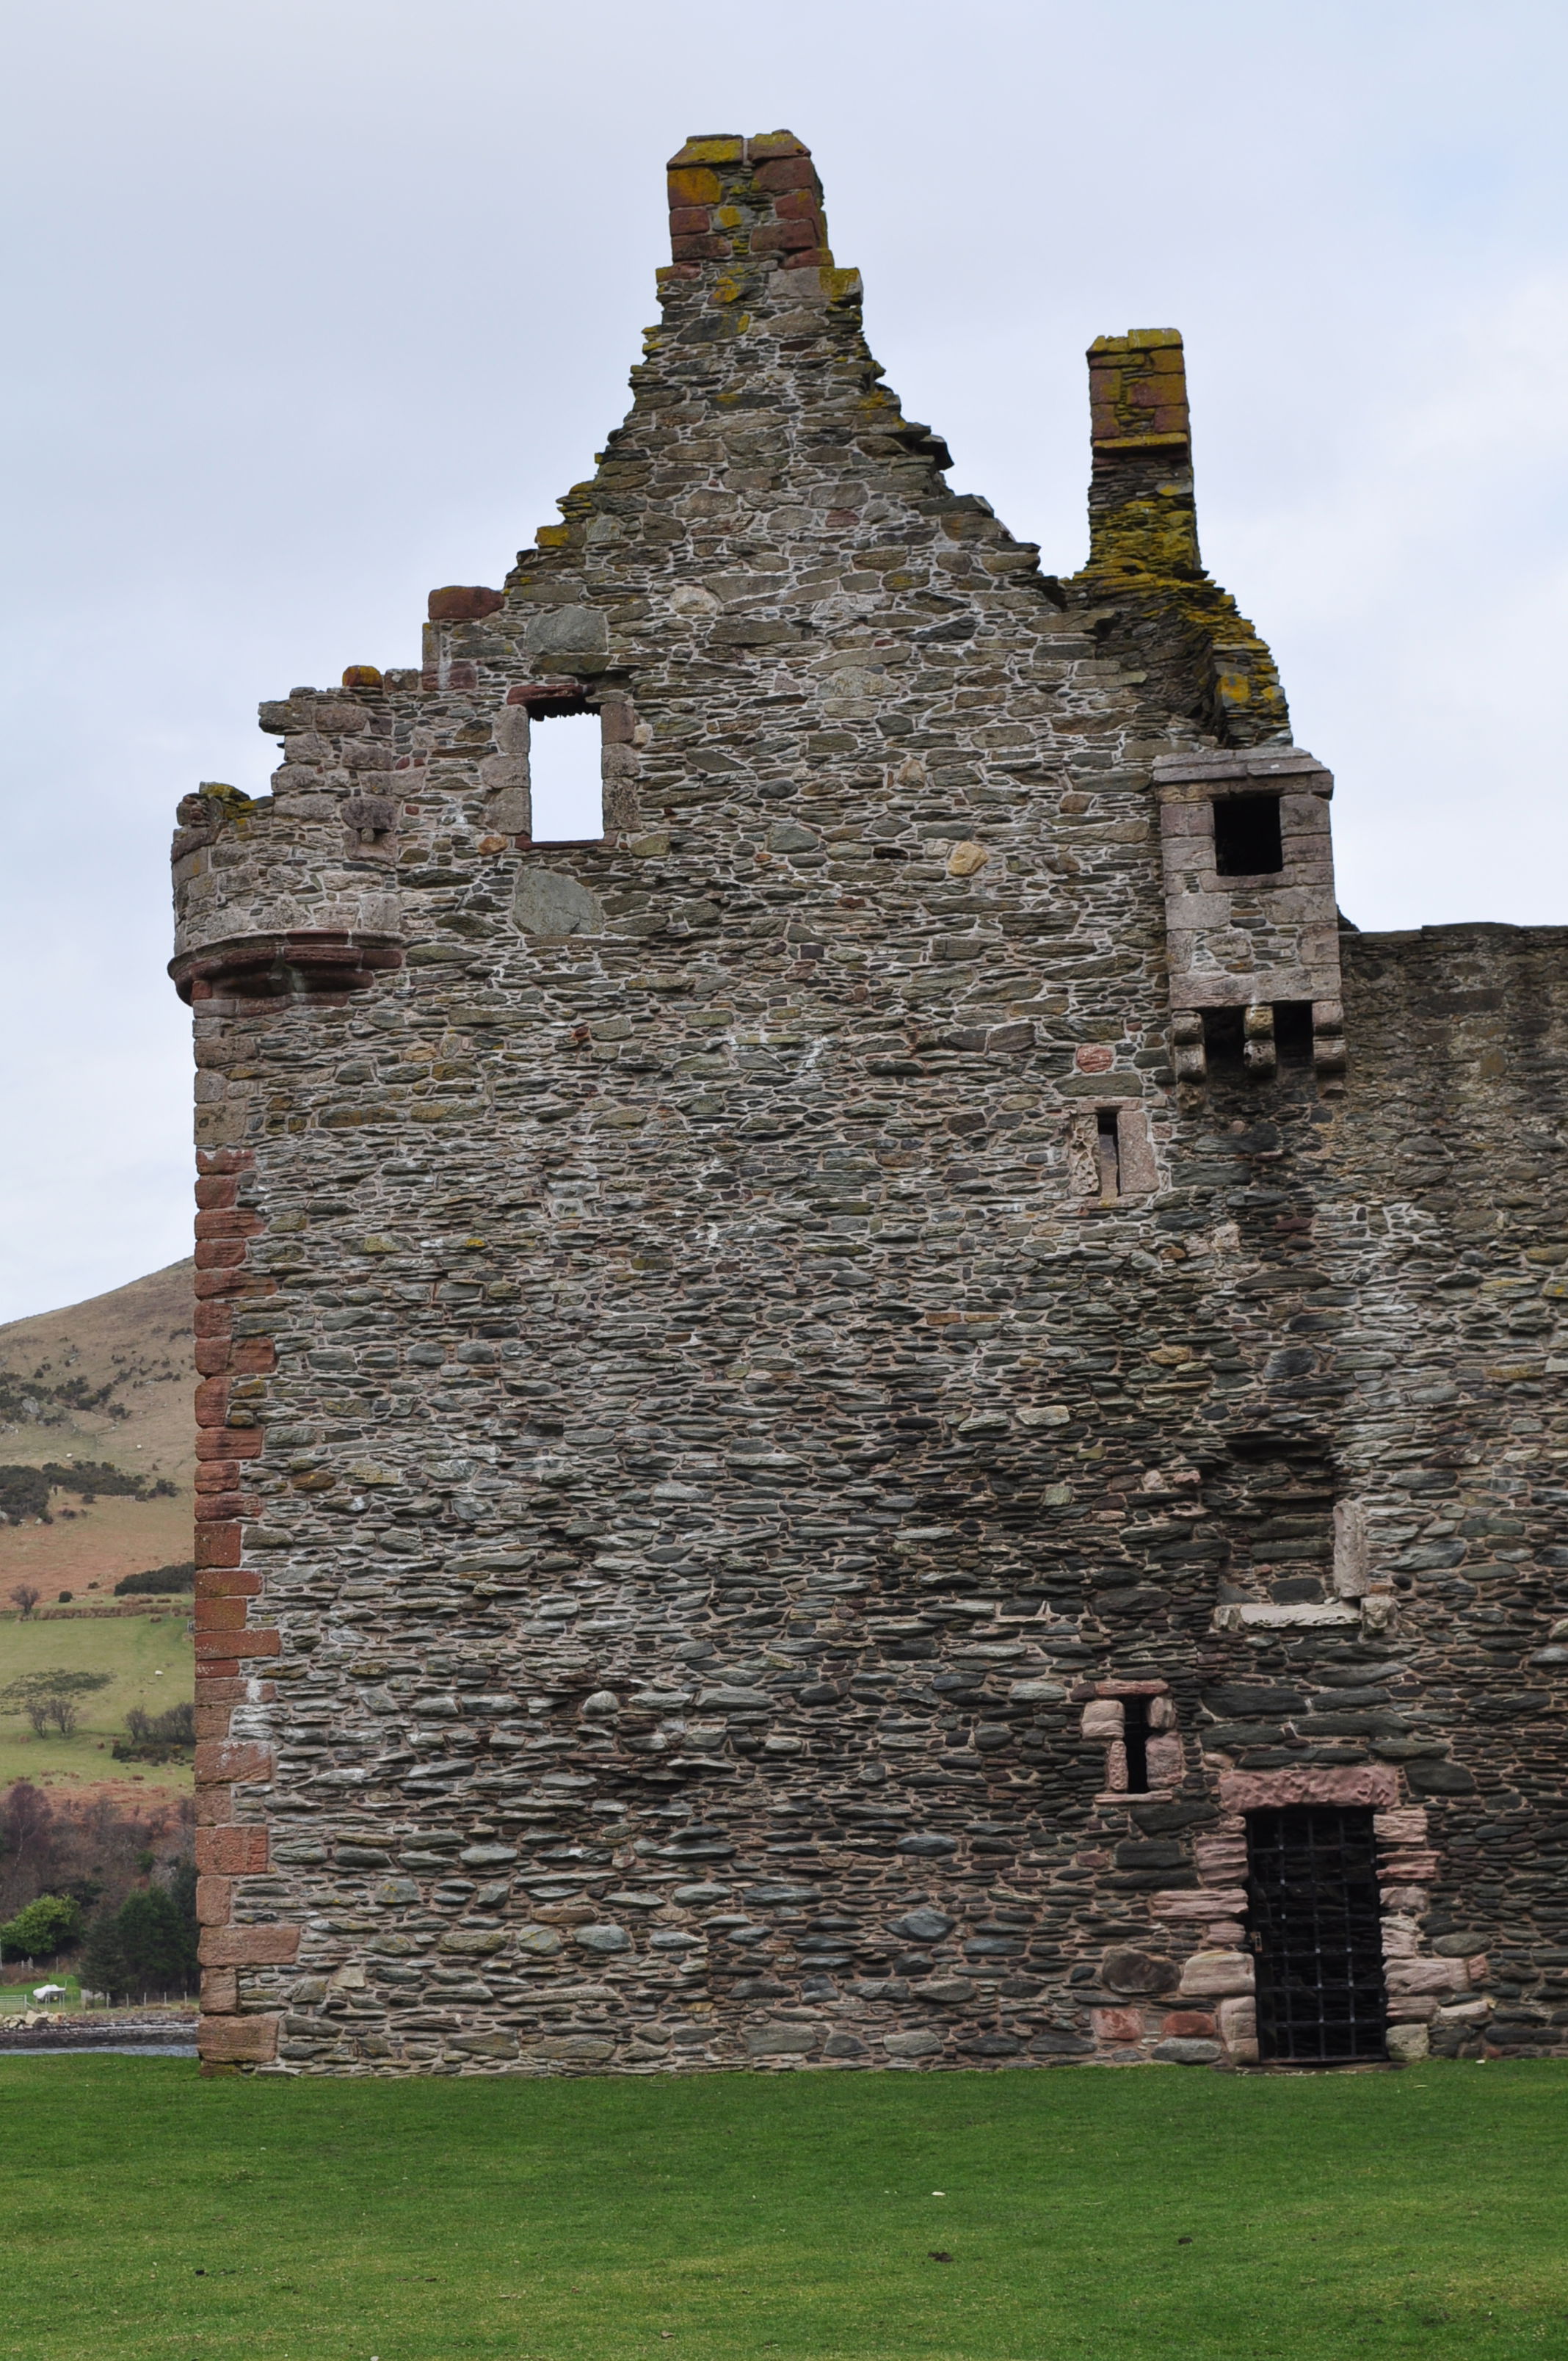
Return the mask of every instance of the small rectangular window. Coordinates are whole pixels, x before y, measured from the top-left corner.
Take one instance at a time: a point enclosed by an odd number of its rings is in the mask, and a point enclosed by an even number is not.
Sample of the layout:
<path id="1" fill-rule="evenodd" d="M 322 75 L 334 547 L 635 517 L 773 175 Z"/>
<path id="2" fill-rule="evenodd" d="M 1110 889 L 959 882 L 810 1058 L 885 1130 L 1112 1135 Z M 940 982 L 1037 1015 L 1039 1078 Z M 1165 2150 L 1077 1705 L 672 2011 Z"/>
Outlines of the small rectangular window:
<path id="1" fill-rule="evenodd" d="M 1126 1786 L 1129 1793 L 1143 1794 L 1149 1792 L 1148 1752 L 1149 1724 L 1148 1699 L 1143 1697 L 1127 1696 L 1122 1700 L 1124 1715 L 1123 1741 L 1125 1752 Z"/>
<path id="2" fill-rule="evenodd" d="M 1117 1112 L 1112 1108 L 1098 1112 L 1096 1148 L 1101 1199 L 1109 1202 L 1117 1199 L 1121 1192 L 1121 1167 Z"/>
<path id="3" fill-rule="evenodd" d="M 530 708 L 529 774 L 532 807 L 532 838 L 534 842 L 598 840 L 604 835 L 601 730 L 599 714 L 584 707 L 563 710 L 537 703 Z"/>
<path id="4" fill-rule="evenodd" d="M 1213 805 L 1215 866 L 1220 876 L 1258 875 L 1280 873 L 1283 863 L 1279 797 L 1270 795 L 1248 795 L 1216 799 Z"/>

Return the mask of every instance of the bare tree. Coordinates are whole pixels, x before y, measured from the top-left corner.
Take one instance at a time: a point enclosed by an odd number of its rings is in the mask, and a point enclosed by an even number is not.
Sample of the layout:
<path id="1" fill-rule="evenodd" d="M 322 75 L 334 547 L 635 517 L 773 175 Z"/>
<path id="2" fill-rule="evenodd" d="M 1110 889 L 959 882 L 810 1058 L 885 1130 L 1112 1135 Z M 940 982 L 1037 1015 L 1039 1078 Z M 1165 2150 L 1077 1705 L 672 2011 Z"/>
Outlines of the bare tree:
<path id="1" fill-rule="evenodd" d="M 13 1587 L 10 1596 L 19 1609 L 22 1620 L 29 1620 L 41 1597 L 40 1589 L 30 1584 L 23 1583 Z"/>
<path id="2" fill-rule="evenodd" d="M 38 1739 L 45 1737 L 51 1727 L 62 1737 L 72 1735 L 78 1724 L 83 1698 L 109 1686 L 113 1675 L 60 1668 L 21 1675 L 0 1691 L 0 1705 L 25 1713 Z"/>

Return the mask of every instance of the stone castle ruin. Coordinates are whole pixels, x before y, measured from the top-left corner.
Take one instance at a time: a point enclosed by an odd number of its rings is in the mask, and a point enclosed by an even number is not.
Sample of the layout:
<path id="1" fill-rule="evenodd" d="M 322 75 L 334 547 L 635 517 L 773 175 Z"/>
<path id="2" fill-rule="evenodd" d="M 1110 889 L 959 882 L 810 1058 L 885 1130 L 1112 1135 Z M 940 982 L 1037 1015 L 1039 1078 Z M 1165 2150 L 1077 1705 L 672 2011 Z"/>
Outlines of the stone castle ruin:
<path id="1" fill-rule="evenodd" d="M 941 439 L 904 414 L 862 338 L 858 276 L 833 262 L 809 152 L 784 134 L 691 140 L 670 167 L 672 253 L 628 418 L 500 587 L 433 592 L 422 670 L 351 669 L 259 708 L 284 757 L 266 800 L 207 785 L 179 807 L 176 978 L 197 1040 L 203 2053 L 212 2068 L 357 2074 L 1131 2061 L 1313 2063 L 1568 2048 L 1568 1499 L 1565 931 L 1486 924 L 1360 933 L 1335 912 L 1329 770 L 1296 744 L 1270 653 L 1199 556 L 1181 341 L 1168 329 L 1098 339 L 1091 350 L 1091 556 L 1067 579 L 945 478 Z M 602 747 L 602 829 L 577 841 L 534 835 L 558 752 L 589 728 Z"/>

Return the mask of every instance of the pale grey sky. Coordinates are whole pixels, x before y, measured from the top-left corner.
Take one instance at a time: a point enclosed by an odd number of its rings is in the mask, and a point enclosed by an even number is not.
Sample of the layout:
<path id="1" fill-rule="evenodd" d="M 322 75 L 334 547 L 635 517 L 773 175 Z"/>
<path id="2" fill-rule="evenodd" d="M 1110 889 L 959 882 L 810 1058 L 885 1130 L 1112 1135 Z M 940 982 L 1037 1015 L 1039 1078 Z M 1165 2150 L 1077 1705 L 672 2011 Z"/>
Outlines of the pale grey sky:
<path id="1" fill-rule="evenodd" d="M 1560 696 L 1568 615 L 1568 181 L 1561 127 L 1568 16 L 1540 0 L 1257 0 L 1245 11 L 1203 0 L 815 0 L 711 16 L 610 0 L 12 0 L 5 37 L 6 607 L 0 1320 L 115 1286 L 188 1250 L 188 1021 L 169 983 L 167 845 L 176 798 L 204 776 L 262 790 L 274 755 L 254 725 L 257 700 L 362 662 L 414 662 L 429 587 L 497 581 L 620 418 L 664 243 L 663 163 L 688 132 L 791 127 L 816 150 L 838 259 L 865 273 L 869 337 L 908 409 L 948 438 L 957 488 L 980 489 L 1058 571 L 1082 562 L 1088 450 L 1083 349 L 1094 333 L 1174 324 L 1187 336 L 1204 555 L 1276 648 L 1300 741 L 1334 767 L 1342 905 L 1362 926 L 1568 919 Z"/>

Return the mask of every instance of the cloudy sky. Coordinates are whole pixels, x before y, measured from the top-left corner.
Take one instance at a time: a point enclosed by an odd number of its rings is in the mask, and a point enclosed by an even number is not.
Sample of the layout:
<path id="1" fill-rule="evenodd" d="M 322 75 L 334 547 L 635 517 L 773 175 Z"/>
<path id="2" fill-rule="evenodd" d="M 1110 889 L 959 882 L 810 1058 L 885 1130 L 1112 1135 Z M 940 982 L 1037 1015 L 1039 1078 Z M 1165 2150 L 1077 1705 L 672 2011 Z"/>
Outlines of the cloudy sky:
<path id="1" fill-rule="evenodd" d="M 11 1 L 5 39 L 6 533 L 0 1321 L 115 1286 L 188 1250 L 188 1021 L 169 983 L 167 844 L 175 800 L 203 777 L 262 790 L 274 754 L 255 726 L 256 701 L 361 663 L 412 663 L 430 586 L 498 580 L 620 418 L 663 248 L 662 165 L 688 132 L 791 127 L 816 150 L 838 259 L 863 269 L 870 339 L 908 408 L 948 438 L 957 489 L 978 489 L 1062 572 L 1084 556 L 1085 344 L 1098 332 L 1176 324 L 1188 339 L 1204 554 L 1279 655 L 1299 741 L 1334 767 L 1341 903 L 1361 926 L 1568 921 L 1562 677 L 1568 631 L 1568 212 L 1561 120 L 1568 17 L 1546 0 L 1257 0 L 1245 11 L 1203 0 L 816 0 L 711 15 L 625 0 L 137 0 Z"/>

